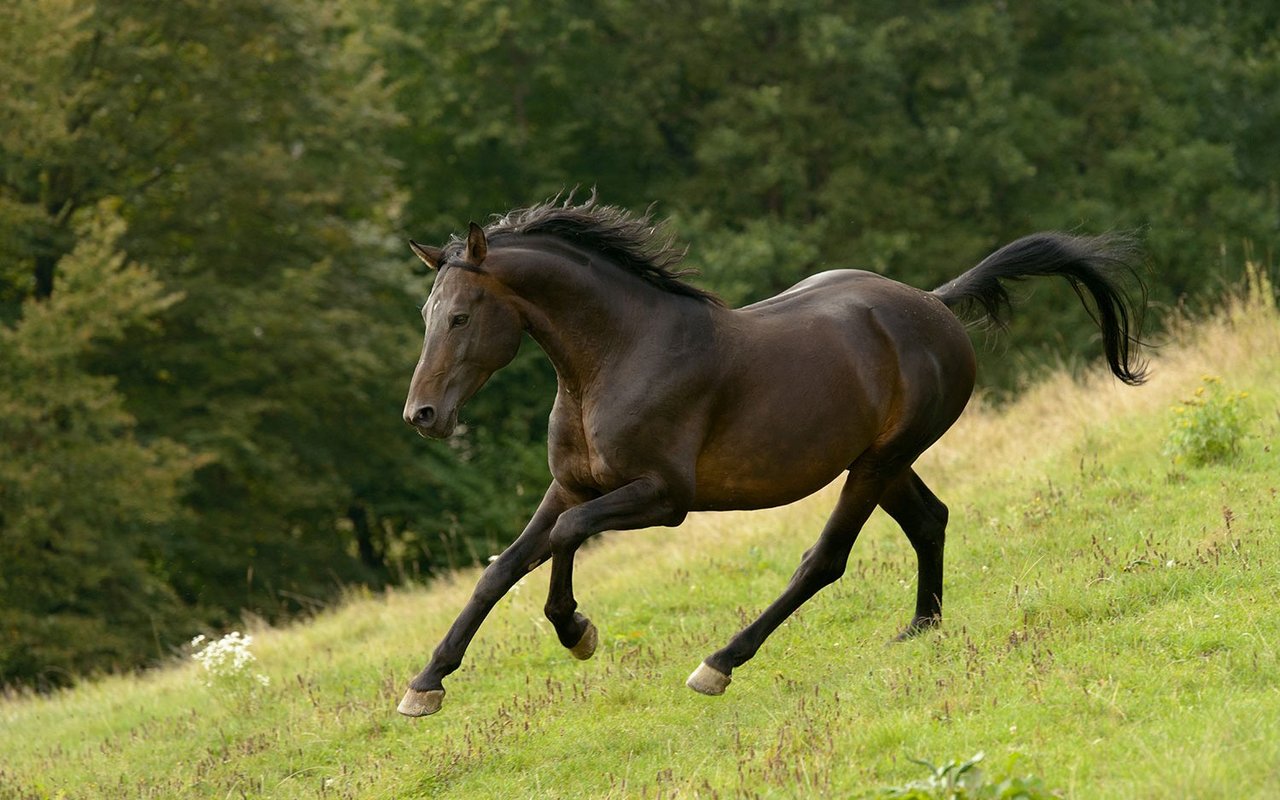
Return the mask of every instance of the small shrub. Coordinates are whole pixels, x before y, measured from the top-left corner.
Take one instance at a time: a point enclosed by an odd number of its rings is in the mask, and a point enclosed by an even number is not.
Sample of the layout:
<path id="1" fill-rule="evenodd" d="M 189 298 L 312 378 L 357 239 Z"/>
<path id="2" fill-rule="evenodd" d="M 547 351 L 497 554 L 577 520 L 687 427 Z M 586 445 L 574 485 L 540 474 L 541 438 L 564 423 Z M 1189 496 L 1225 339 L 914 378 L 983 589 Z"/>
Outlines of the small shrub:
<path id="1" fill-rule="evenodd" d="M 1247 392 L 1228 393 L 1217 376 L 1205 376 L 1193 395 L 1173 407 L 1173 425 L 1164 445 L 1164 453 L 1172 458 L 1175 463 L 1185 463 L 1195 466 L 1230 460 L 1239 453 L 1240 443 L 1246 434 L 1250 416 L 1246 406 Z"/>
<path id="2" fill-rule="evenodd" d="M 252 688 L 269 686 L 269 677 L 251 670 L 257 659 L 250 649 L 254 637 L 234 631 L 217 640 L 211 640 L 203 635 L 196 636 L 191 642 L 194 651 L 191 656 L 203 669 L 203 683 L 211 688 L 237 689 L 246 685 Z"/>
<path id="3" fill-rule="evenodd" d="M 940 766 L 936 766 L 926 761 L 915 759 L 910 760 L 927 768 L 931 774 L 927 777 L 904 785 L 883 790 L 881 796 L 903 800 L 1054 800 L 1061 797 L 1058 793 L 1046 789 L 1040 779 L 1032 776 L 1014 776 L 1014 772 L 1019 758 L 1018 754 L 1011 755 L 1003 770 L 985 772 L 977 766 L 986 757 L 980 752 L 964 762 L 950 761 Z"/>

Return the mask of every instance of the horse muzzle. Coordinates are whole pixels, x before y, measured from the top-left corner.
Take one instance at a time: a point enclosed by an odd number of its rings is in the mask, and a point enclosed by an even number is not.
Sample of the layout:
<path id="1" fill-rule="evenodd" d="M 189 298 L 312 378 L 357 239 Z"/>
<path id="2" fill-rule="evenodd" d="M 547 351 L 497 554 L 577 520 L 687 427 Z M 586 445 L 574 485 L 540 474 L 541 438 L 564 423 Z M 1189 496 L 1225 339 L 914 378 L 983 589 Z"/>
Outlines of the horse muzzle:
<path id="1" fill-rule="evenodd" d="M 456 408 L 450 413 L 441 415 L 433 405 L 425 404 L 411 411 L 406 411 L 404 418 L 405 422 L 417 430 L 420 435 L 426 438 L 445 438 L 452 434 L 456 427 L 457 419 L 457 412 Z"/>

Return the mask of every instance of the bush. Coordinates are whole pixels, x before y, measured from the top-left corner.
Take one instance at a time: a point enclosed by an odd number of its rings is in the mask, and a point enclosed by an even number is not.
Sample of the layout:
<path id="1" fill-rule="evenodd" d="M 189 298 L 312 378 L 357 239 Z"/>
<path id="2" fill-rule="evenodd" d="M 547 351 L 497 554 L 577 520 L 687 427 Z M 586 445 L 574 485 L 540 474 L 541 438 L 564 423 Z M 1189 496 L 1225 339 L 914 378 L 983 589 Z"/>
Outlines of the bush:
<path id="1" fill-rule="evenodd" d="M 1238 455 L 1241 441 L 1246 434 L 1250 416 L 1246 404 L 1248 392 L 1228 393 L 1217 376 L 1205 376 L 1193 395 L 1173 407 L 1173 424 L 1164 446 L 1164 453 L 1172 458 L 1175 463 L 1186 463 L 1195 466 L 1230 460 Z"/>

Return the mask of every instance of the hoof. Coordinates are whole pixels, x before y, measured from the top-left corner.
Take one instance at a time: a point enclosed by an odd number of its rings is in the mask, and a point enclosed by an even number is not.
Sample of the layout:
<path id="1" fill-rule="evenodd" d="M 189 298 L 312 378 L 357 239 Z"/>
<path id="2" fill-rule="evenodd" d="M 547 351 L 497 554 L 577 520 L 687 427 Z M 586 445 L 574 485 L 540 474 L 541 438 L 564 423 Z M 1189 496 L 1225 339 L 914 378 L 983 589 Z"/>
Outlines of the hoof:
<path id="1" fill-rule="evenodd" d="M 440 710 L 444 695 L 444 689 L 421 691 L 409 689 L 396 709 L 400 714 L 411 717 L 420 717 L 434 714 Z"/>
<path id="2" fill-rule="evenodd" d="M 588 660 L 593 656 L 598 644 L 598 635 L 597 630 L 593 623 L 587 620 L 585 630 L 577 644 L 570 648 L 571 653 L 577 660 Z"/>
<path id="3" fill-rule="evenodd" d="M 935 629 L 940 626 L 941 622 L 940 618 L 936 617 L 915 618 L 907 627 L 894 637 L 893 642 L 904 642 Z"/>
<path id="4" fill-rule="evenodd" d="M 689 677 L 686 682 L 687 686 L 695 691 L 708 696 L 721 696 L 731 681 L 731 677 L 709 666 L 704 661 Z"/>

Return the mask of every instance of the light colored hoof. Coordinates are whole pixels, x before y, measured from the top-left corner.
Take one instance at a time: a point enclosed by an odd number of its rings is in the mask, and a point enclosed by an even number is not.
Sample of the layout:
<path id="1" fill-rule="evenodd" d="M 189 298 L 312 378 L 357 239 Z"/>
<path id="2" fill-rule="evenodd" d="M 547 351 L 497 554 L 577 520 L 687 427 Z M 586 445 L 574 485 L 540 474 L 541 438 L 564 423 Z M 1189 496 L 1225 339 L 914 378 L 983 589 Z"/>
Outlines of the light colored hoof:
<path id="1" fill-rule="evenodd" d="M 721 696 L 731 681 L 731 677 L 709 666 L 704 661 L 689 677 L 686 682 L 687 686 L 695 691 L 708 696 Z"/>
<path id="2" fill-rule="evenodd" d="M 597 630 L 593 623 L 588 620 L 586 625 L 586 629 L 577 644 L 570 648 L 571 653 L 577 660 L 586 660 L 592 657 L 598 645 L 598 635 Z"/>
<path id="3" fill-rule="evenodd" d="M 409 689 L 396 709 L 400 714 L 411 717 L 420 717 L 434 714 L 440 710 L 444 695 L 444 689 L 421 691 Z"/>

